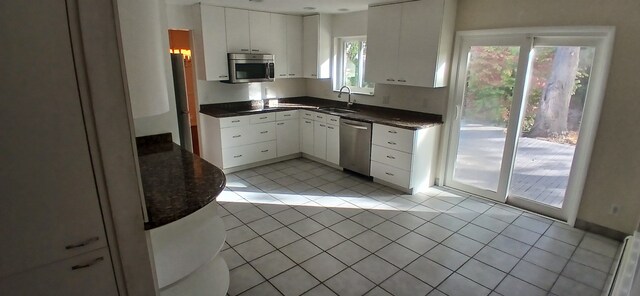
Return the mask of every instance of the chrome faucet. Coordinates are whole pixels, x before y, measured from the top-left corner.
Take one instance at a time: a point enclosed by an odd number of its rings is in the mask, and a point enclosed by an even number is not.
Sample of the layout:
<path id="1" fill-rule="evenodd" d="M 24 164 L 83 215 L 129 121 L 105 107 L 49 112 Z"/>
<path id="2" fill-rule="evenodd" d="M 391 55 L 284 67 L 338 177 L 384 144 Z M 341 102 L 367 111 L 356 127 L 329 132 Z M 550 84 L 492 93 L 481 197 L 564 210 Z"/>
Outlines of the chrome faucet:
<path id="1" fill-rule="evenodd" d="M 343 94 L 343 89 L 345 89 L 345 87 L 348 91 L 348 102 L 347 104 L 348 108 L 352 106 L 353 104 L 353 102 L 351 102 L 351 90 L 348 86 L 344 85 L 344 87 L 343 85 L 339 91 L 338 98 L 341 98 L 342 92 Z"/>

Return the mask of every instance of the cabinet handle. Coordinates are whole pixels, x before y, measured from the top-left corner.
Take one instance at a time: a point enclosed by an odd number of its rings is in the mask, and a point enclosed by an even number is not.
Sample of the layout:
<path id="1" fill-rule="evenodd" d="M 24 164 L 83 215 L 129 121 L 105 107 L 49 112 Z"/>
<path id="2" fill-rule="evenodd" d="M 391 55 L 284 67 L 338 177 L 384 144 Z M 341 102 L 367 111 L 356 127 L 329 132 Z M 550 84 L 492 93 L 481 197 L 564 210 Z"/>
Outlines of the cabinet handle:
<path id="1" fill-rule="evenodd" d="M 285 114 L 282 116 L 286 117 L 290 117 L 292 115 L 290 114 Z"/>
<path id="2" fill-rule="evenodd" d="M 316 77 L 318 75 L 316 74 L 311 74 L 312 77 Z"/>
<path id="3" fill-rule="evenodd" d="M 295 74 L 287 74 L 290 76 L 295 76 Z"/>
<path id="4" fill-rule="evenodd" d="M 386 81 L 390 81 L 391 82 L 395 81 L 395 79 L 387 78 Z"/>
<path id="5" fill-rule="evenodd" d="M 399 79 L 396 81 L 401 82 L 405 82 L 407 81 L 403 79 Z"/>
<path id="6" fill-rule="evenodd" d="M 333 131 L 334 127 L 328 126 L 327 126 L 328 129 L 332 129 Z"/>
<path id="7" fill-rule="evenodd" d="M 95 236 L 97 237 L 92 237 L 83 241 L 78 243 L 65 246 L 65 250 L 66 248 L 67 250 L 77 248 L 82 247 L 97 241 L 99 240 L 99 237 Z"/>
<path id="8" fill-rule="evenodd" d="M 225 75 L 220 75 L 217 77 L 222 78 L 226 78 L 229 76 Z"/>
<path id="9" fill-rule="evenodd" d="M 334 121 L 334 122 L 338 120 L 336 119 L 332 119 L 334 118 L 330 119 L 330 121 Z"/>
<path id="10" fill-rule="evenodd" d="M 260 152 L 264 153 L 270 151 L 268 149 L 267 150 L 263 150 Z"/>
<path id="11" fill-rule="evenodd" d="M 252 51 L 257 52 L 261 51 L 258 49 L 252 49 Z"/>
<path id="12" fill-rule="evenodd" d="M 230 122 L 234 123 L 238 123 L 241 121 L 239 120 L 233 120 Z"/>
<path id="13" fill-rule="evenodd" d="M 261 119 L 265 119 L 269 118 L 266 116 L 264 117 L 259 117 L 259 119 L 263 120 Z"/>
<path id="14" fill-rule="evenodd" d="M 323 117 L 324 116 L 317 115 L 316 118 L 322 119 Z"/>
<path id="15" fill-rule="evenodd" d="M 232 138 L 238 138 L 242 136 L 240 135 L 236 135 L 232 136 Z"/>
<path id="16" fill-rule="evenodd" d="M 248 49 L 241 49 L 241 51 L 245 51 L 247 52 L 250 50 Z"/>
<path id="17" fill-rule="evenodd" d="M 326 125 L 321 124 L 318 126 L 322 127 L 326 127 Z"/>
<path id="18" fill-rule="evenodd" d="M 280 77 L 287 76 L 286 74 L 279 74 Z"/>
<path id="19" fill-rule="evenodd" d="M 81 264 L 75 265 L 71 267 L 72 270 L 76 270 L 86 268 L 96 264 L 104 260 L 104 257 L 99 257 L 97 258 L 96 258 L 90 262 L 85 264 Z"/>
<path id="20" fill-rule="evenodd" d="M 390 141 L 386 142 L 391 145 L 398 145 L 394 142 Z"/>
<path id="21" fill-rule="evenodd" d="M 269 132 L 267 131 L 264 131 L 260 132 L 260 134 L 265 134 Z"/>
<path id="22" fill-rule="evenodd" d="M 394 176 L 394 174 L 387 172 L 385 172 L 385 174 L 390 176 Z"/>
<path id="23" fill-rule="evenodd" d="M 306 121 L 305 119 L 305 123 L 312 123 L 310 121 Z"/>
<path id="24" fill-rule="evenodd" d="M 388 133 L 395 134 L 397 134 L 397 131 L 392 130 L 388 130 Z"/>
<path id="25" fill-rule="evenodd" d="M 283 125 L 285 123 L 280 122 L 282 123 L 277 123 L 277 125 Z"/>
<path id="26" fill-rule="evenodd" d="M 391 156 L 387 155 L 389 156 L 386 156 L 387 158 L 392 159 L 397 159 L 395 157 Z"/>
<path id="27" fill-rule="evenodd" d="M 235 155 L 232 157 L 237 158 L 241 157 L 244 155 Z"/>

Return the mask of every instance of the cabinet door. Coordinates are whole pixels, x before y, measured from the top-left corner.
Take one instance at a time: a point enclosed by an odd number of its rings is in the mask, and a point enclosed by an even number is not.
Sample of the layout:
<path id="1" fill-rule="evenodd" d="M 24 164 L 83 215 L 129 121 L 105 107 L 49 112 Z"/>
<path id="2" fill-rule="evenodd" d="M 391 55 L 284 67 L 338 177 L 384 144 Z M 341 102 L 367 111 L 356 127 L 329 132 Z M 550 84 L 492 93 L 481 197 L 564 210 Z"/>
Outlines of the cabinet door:
<path id="1" fill-rule="evenodd" d="M 245 10 L 229 8 L 224 8 L 225 12 L 226 33 L 227 41 L 227 51 L 230 53 L 250 53 L 250 38 L 249 15 L 249 11 Z"/>
<path id="2" fill-rule="evenodd" d="M 272 39 L 273 49 L 272 53 L 275 57 L 275 78 L 288 78 L 288 65 L 287 42 L 287 16 L 280 14 L 271 14 L 271 22 L 273 41 Z"/>
<path id="3" fill-rule="evenodd" d="M 313 155 L 314 149 L 314 123 L 312 120 L 301 118 L 300 123 L 300 138 L 301 142 L 300 144 L 301 152 L 311 155 Z"/>
<path id="4" fill-rule="evenodd" d="M 263 12 L 249 11 L 249 26 L 250 42 L 251 52 L 254 53 L 269 54 L 273 53 L 271 21 L 271 13 Z"/>
<path id="5" fill-rule="evenodd" d="M 319 15 L 314 15 L 312 16 L 307 16 L 303 18 L 303 30 L 304 28 L 303 37 L 303 76 L 306 78 L 317 78 L 318 74 L 318 63 L 317 65 L 318 57 L 318 39 Z"/>
<path id="6" fill-rule="evenodd" d="M 223 28 L 225 27 L 225 15 L 224 8 L 220 7 L 204 5 L 199 5 L 194 8 L 199 12 L 199 19 L 195 21 L 200 24 L 194 27 L 194 53 L 198 56 L 194 61 L 198 64 L 197 68 L 199 79 L 211 81 L 228 80 L 228 69 L 226 32 Z"/>
<path id="7" fill-rule="evenodd" d="M 0 280 L 0 290 L 5 296 L 40 295 L 62 295 L 75 296 L 88 295 L 105 296 L 118 295 L 109 252 L 107 248 L 104 248 L 87 253 L 12 276 Z"/>
<path id="8" fill-rule="evenodd" d="M 339 138 L 340 140 L 339 129 L 339 125 L 333 125 L 327 124 L 327 135 L 326 140 L 327 144 L 326 159 L 329 162 L 334 164 L 339 165 L 340 155 L 340 145 Z"/>
<path id="9" fill-rule="evenodd" d="M 299 120 L 295 119 L 280 121 L 276 123 L 277 155 L 279 157 L 301 152 L 300 151 L 300 125 Z"/>
<path id="10" fill-rule="evenodd" d="M 321 159 L 326 160 L 327 154 L 326 155 L 327 147 L 327 127 L 326 123 L 318 122 L 314 122 L 314 129 L 313 151 L 314 151 L 313 155 Z"/>
<path id="11" fill-rule="evenodd" d="M 365 74 L 365 80 L 373 82 L 395 84 L 397 79 L 398 61 L 401 19 L 402 15 L 402 7 L 399 3 L 368 8 L 368 14 L 367 43 L 367 54 Z"/>
<path id="12" fill-rule="evenodd" d="M 288 77 L 294 78 L 303 76 L 303 24 L 302 17 L 298 16 L 286 16 L 286 31 L 287 53 L 287 63 L 288 69 L 287 71 Z"/>
<path id="13" fill-rule="evenodd" d="M 3 29 L 1 34 L 4 44 L 12 44 L 4 49 L 7 55 L 2 60 L 0 75 L 4 79 L 2 91 L 20 99 L 0 99 L 0 116 L 3 128 L 0 149 L 1 177 L 0 222 L 0 278 L 70 257 L 106 246 L 105 233 L 85 126 L 70 39 L 66 4 L 60 1 L 45 1 L 37 3 L 25 1 L 18 4 L 3 3 L 0 13 L 0 24 L 12 19 L 12 26 L 21 30 Z M 66 295 L 49 292 L 45 293 L 26 293 L 21 295 Z M 33 50 L 40 47 L 46 43 L 46 50 Z M 7 289 L 0 288 L 0 294 L 6 295 Z"/>
<path id="14" fill-rule="evenodd" d="M 420 1 L 408 2 L 401 4 L 402 8 L 402 13 L 397 80 L 398 84 L 403 84 L 417 86 L 433 87 L 435 78 L 439 41 L 443 16 L 442 10 L 444 6 L 443 0 L 432 0 L 430 1 Z"/>

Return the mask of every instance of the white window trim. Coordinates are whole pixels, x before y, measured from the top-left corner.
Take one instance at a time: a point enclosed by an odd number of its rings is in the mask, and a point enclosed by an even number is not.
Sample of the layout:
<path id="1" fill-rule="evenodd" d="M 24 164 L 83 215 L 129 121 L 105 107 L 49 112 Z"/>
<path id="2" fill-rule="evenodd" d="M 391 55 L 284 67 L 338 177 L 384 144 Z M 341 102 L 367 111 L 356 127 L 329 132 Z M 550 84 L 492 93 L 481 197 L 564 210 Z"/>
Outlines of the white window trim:
<path id="1" fill-rule="evenodd" d="M 334 65 L 335 73 L 333 83 L 333 91 L 337 93 L 344 84 L 343 70 L 344 64 L 344 55 L 343 51 L 345 42 L 354 41 L 366 41 L 366 36 L 351 36 L 347 37 L 339 37 L 335 39 L 335 61 Z M 366 95 L 373 96 L 375 92 L 375 87 L 370 89 L 369 88 L 351 87 L 352 94 Z M 360 77 L 364 80 L 364 71 Z M 361 67 L 362 70 L 365 67 Z"/>

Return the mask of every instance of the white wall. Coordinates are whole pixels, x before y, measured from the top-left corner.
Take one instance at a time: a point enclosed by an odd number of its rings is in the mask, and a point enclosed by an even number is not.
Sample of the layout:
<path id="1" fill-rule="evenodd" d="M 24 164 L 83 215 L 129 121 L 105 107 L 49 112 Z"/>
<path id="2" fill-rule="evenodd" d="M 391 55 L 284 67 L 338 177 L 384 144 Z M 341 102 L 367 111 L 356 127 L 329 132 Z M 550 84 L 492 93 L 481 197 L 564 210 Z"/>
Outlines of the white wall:
<path id="1" fill-rule="evenodd" d="M 160 22 L 156 25 L 159 32 L 160 30 L 161 44 L 166 55 L 162 60 L 163 65 L 159 71 L 163 71 L 163 76 L 166 82 L 156 86 L 167 90 L 160 90 L 166 93 L 166 97 L 162 100 L 168 100 L 169 111 L 158 115 L 134 118 L 135 132 L 136 136 L 143 136 L 156 134 L 170 132 L 175 143 L 179 143 L 179 136 L 177 118 L 175 96 L 173 84 L 172 72 L 169 52 L 168 21 L 166 7 L 161 2 L 158 6 Z"/>

